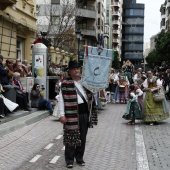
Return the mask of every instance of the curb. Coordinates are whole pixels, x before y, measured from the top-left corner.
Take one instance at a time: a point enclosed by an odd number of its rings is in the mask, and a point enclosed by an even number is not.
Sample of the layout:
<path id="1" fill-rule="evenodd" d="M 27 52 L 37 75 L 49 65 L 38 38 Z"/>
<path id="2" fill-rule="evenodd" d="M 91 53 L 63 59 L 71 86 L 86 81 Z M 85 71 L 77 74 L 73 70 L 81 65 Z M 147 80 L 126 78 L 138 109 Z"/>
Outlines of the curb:
<path id="1" fill-rule="evenodd" d="M 49 112 L 48 110 L 42 111 L 37 111 L 30 114 L 13 120 L 2 124 L 0 126 L 0 137 L 4 136 L 5 135 L 15 131 L 19 129 L 34 123 L 39 121 L 49 116 Z"/>

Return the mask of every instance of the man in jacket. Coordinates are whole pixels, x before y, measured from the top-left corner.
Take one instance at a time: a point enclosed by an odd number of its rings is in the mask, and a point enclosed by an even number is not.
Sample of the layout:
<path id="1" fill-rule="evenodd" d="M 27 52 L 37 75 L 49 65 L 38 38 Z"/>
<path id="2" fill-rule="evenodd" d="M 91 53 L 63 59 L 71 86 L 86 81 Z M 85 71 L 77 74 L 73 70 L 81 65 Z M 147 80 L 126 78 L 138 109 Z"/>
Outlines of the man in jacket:
<path id="1" fill-rule="evenodd" d="M 90 99 L 91 95 L 91 93 L 89 92 L 81 85 L 80 80 L 80 67 L 79 63 L 75 60 L 69 62 L 68 68 L 68 72 L 69 76 L 65 81 L 64 79 L 61 86 L 61 90 L 59 95 L 60 97 L 59 101 L 60 103 L 59 107 L 60 117 L 60 121 L 64 126 L 64 135 L 65 155 L 65 159 L 67 166 L 67 168 L 73 168 L 74 157 L 75 158 L 78 165 L 82 166 L 86 165 L 83 159 L 85 149 L 86 137 L 88 129 L 89 115 L 88 103 Z"/>

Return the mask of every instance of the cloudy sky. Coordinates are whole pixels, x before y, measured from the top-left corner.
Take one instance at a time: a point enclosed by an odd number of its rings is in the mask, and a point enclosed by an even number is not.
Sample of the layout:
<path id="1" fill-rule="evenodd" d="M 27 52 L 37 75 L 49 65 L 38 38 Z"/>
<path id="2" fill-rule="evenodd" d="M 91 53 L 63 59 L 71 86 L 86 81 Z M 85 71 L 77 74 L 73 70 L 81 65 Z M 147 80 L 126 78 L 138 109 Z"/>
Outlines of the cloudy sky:
<path id="1" fill-rule="evenodd" d="M 145 23 L 144 40 L 145 42 L 149 42 L 150 37 L 153 35 L 154 35 L 160 31 L 160 21 L 161 17 L 159 9 L 160 10 L 161 3 L 162 4 L 166 1 L 164 0 L 137 0 L 137 3 L 144 3 L 145 5 Z"/>

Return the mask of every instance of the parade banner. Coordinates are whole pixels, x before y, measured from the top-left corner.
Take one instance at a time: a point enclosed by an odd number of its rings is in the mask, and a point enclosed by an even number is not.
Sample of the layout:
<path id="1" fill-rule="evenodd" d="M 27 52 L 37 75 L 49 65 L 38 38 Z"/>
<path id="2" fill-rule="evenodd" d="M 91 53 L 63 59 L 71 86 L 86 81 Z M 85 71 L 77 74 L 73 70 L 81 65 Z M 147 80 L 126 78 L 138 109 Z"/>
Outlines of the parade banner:
<path id="1" fill-rule="evenodd" d="M 107 88 L 107 87 L 109 83 L 109 78 L 111 67 L 113 57 L 113 50 L 111 49 L 102 48 L 87 46 L 85 49 L 83 66 L 82 73 L 81 82 L 82 80 L 82 85 L 92 92 L 93 93 L 95 93 L 102 90 L 103 89 Z"/>

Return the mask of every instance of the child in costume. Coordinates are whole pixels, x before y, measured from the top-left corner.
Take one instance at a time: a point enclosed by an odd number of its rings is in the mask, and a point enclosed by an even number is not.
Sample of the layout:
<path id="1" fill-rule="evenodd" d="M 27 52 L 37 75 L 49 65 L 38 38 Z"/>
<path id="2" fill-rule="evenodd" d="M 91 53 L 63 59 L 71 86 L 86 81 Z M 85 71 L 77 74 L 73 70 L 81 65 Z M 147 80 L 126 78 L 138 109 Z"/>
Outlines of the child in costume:
<path id="1" fill-rule="evenodd" d="M 141 113 L 141 112 L 138 102 L 138 96 L 135 92 L 135 87 L 134 85 L 130 85 L 129 90 L 130 88 L 129 99 L 129 100 L 127 104 L 126 110 L 123 116 L 124 119 L 129 120 L 131 121 L 127 124 L 134 125 L 135 123 L 135 119 L 140 119 L 142 118 Z"/>

